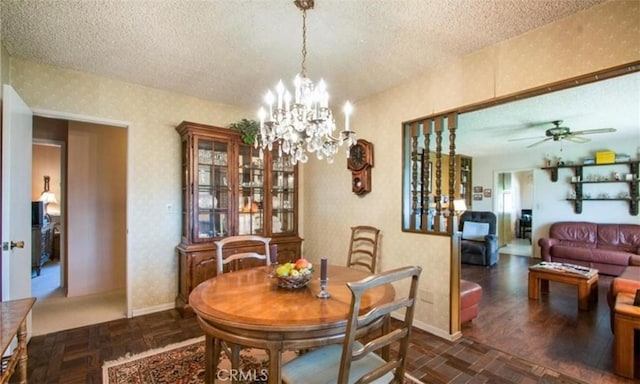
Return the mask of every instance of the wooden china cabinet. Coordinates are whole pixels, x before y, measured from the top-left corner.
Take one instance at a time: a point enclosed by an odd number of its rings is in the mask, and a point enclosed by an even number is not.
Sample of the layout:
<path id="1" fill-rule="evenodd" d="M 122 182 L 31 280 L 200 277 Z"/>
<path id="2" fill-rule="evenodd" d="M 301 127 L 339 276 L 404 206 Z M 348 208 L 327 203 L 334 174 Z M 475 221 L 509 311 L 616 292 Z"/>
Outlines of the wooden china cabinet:
<path id="1" fill-rule="evenodd" d="M 259 158 L 259 150 L 242 142 L 240 134 L 230 129 L 211 126 L 184 121 L 175 128 L 181 136 L 182 158 L 182 230 L 181 243 L 176 247 L 179 260 L 177 307 L 183 315 L 192 313 L 188 303 L 188 295 L 198 284 L 216 275 L 216 250 L 215 241 L 227 236 L 253 234 L 272 238 L 271 243 L 278 245 L 278 259 L 280 263 L 295 260 L 300 257 L 302 240 L 298 235 L 298 211 L 297 166 L 292 165 L 286 157 L 280 157 L 274 152 L 265 151 L 263 158 Z M 260 251 L 258 244 L 240 244 L 233 246 L 225 246 L 225 255 L 253 249 Z M 244 261 L 243 267 L 251 266 L 251 261 Z"/>

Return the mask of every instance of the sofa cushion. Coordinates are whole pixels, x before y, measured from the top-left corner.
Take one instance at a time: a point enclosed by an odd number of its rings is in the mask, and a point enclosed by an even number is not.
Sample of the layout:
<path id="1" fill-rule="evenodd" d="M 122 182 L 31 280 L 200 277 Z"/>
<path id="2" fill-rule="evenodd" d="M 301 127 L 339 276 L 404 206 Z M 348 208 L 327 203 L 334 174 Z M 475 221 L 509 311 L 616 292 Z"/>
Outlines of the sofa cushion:
<path id="1" fill-rule="evenodd" d="M 557 258 L 580 260 L 588 262 L 619 265 L 629 265 L 630 254 L 625 252 L 598 249 L 596 248 L 584 248 L 573 246 L 558 245 L 551 247 L 550 252 L 552 257 Z"/>
<path id="2" fill-rule="evenodd" d="M 582 247 L 595 248 L 597 240 L 597 230 L 598 224 L 587 222 L 559 222 L 551 225 L 549 232 L 549 237 L 560 240 L 562 245 Z"/>
<path id="3" fill-rule="evenodd" d="M 638 253 L 638 249 L 640 248 L 640 232 L 637 225 L 623 224 L 600 224 L 598 226 L 597 247 L 602 249 L 622 251 L 632 253 Z"/>
<path id="4" fill-rule="evenodd" d="M 483 223 L 477 222 L 465 221 L 463 225 L 462 239 L 469 240 L 480 241 L 484 241 L 485 236 L 489 234 L 489 223 Z"/>
<path id="5" fill-rule="evenodd" d="M 483 255 L 486 250 L 486 243 L 478 241 L 470 240 L 462 240 L 461 243 L 461 250 L 463 254 L 470 254 Z"/>

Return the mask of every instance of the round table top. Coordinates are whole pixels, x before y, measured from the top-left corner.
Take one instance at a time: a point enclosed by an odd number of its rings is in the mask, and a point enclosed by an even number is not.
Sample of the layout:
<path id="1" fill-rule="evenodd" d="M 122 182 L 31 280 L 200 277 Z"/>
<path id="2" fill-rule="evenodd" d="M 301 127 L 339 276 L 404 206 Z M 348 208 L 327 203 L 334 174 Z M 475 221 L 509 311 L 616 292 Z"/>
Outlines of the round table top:
<path id="1" fill-rule="evenodd" d="M 264 267 L 242 270 L 223 274 L 203 282 L 194 289 L 189 296 L 189 302 L 195 313 L 204 320 L 216 324 L 232 326 L 237 329 L 287 332 L 288 331 L 315 330 L 345 326 L 351 304 L 351 292 L 346 285 L 347 282 L 357 281 L 367 277 L 369 273 L 342 266 L 330 265 L 328 269 L 327 291 L 332 295 L 327 300 L 315 297 L 320 291 L 319 272 L 317 267 L 312 278 L 306 287 L 294 290 L 289 290 L 278 287 L 276 278 L 268 276 L 268 268 Z M 378 305 L 392 301 L 395 296 L 395 289 L 389 284 L 370 290 L 362 299 L 361 314 Z"/>

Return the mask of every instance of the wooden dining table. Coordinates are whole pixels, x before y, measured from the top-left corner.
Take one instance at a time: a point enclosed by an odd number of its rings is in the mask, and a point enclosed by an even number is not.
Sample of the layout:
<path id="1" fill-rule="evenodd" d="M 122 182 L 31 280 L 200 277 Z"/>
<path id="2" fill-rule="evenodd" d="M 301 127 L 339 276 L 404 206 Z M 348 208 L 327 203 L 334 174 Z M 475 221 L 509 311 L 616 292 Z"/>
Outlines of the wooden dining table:
<path id="1" fill-rule="evenodd" d="M 366 278 L 370 273 L 342 266 L 328 265 L 326 290 L 332 295 L 327 300 L 316 297 L 320 290 L 318 267 L 306 287 L 291 290 L 278 287 L 276 277 L 270 277 L 268 266 L 226 273 L 210 279 L 197 286 L 189 295 L 189 302 L 206 336 L 205 359 L 205 383 L 214 383 L 217 365 L 216 339 L 249 347 L 267 350 L 269 354 L 268 382 L 280 384 L 281 378 L 282 352 L 288 350 L 302 350 L 342 342 L 345 336 L 348 315 L 351 305 L 351 293 L 345 283 Z M 361 313 L 365 313 L 373 307 L 393 301 L 395 294 L 394 287 L 390 284 L 370 290 L 363 298 Z M 363 334 L 370 330 L 362 329 Z"/>

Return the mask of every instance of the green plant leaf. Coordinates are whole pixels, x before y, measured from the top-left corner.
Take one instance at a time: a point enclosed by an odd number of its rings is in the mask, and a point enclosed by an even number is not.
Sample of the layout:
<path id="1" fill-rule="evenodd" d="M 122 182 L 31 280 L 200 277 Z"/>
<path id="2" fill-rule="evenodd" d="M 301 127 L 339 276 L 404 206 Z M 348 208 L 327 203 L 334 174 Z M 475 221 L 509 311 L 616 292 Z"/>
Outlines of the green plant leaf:
<path id="1" fill-rule="evenodd" d="M 228 128 L 235 130 L 241 134 L 242 141 L 246 144 L 254 144 L 259 131 L 259 124 L 257 121 L 244 118 L 240 121 L 236 123 L 231 123 Z"/>

